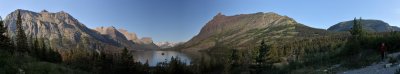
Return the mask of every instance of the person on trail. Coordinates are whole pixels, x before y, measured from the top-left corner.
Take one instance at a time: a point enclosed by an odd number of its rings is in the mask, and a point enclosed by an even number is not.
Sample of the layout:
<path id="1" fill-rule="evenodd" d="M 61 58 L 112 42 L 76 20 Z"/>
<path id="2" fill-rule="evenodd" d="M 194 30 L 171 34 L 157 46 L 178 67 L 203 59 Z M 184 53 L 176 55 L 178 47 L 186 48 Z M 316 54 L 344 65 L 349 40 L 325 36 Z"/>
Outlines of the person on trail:
<path id="1" fill-rule="evenodd" d="M 381 59 L 384 60 L 386 54 L 386 50 L 385 43 L 382 43 L 380 47 L 380 49 Z"/>

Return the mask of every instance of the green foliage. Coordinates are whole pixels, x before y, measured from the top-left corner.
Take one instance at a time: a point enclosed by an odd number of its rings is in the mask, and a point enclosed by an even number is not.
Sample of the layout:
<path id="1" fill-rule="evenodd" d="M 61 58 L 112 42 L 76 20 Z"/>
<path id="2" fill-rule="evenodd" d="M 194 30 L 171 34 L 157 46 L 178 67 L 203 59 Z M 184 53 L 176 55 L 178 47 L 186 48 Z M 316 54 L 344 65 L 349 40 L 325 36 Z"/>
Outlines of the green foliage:
<path id="1" fill-rule="evenodd" d="M 119 57 L 121 58 L 119 59 L 120 61 L 116 63 L 119 68 L 115 70 L 117 71 L 116 72 L 119 74 L 126 74 L 139 73 L 143 73 L 145 72 L 141 72 L 144 70 L 140 70 L 136 68 L 141 68 L 140 66 L 141 64 L 137 62 L 134 61 L 133 57 L 130 52 L 129 52 L 127 48 L 124 48 L 122 52 L 121 52 Z"/>
<path id="2" fill-rule="evenodd" d="M 14 53 L 20 54 L 22 52 L 16 52 L 12 53 L 7 51 L 1 50 L 0 51 L 0 74 L 25 74 L 23 73 L 30 74 L 89 74 L 86 72 L 74 69 L 69 68 L 59 64 L 57 64 L 46 62 L 41 61 L 31 56 L 22 54 L 23 55 L 15 55 Z"/>
<path id="3" fill-rule="evenodd" d="M 362 19 L 361 18 L 357 21 L 355 17 L 353 21 L 354 23 L 352 29 L 351 28 L 350 33 L 354 36 L 356 36 L 356 38 L 363 35 L 364 33 L 362 26 L 362 22 L 361 24 Z"/>

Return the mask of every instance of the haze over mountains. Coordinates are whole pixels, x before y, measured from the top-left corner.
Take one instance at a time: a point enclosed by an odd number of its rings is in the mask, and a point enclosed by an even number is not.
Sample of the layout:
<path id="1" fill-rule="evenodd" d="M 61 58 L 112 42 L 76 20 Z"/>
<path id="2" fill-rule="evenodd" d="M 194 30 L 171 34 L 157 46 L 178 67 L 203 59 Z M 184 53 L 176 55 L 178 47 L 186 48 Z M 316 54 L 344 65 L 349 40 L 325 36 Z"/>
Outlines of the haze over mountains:
<path id="1" fill-rule="evenodd" d="M 138 40 L 135 34 L 127 32 L 127 30 L 118 30 L 113 27 L 104 27 L 96 28 L 95 30 L 87 28 L 84 24 L 81 23 L 76 19 L 67 13 L 63 11 L 54 13 L 49 12 L 45 10 L 39 13 L 33 12 L 31 11 L 18 9 L 11 13 L 4 19 L 5 26 L 7 26 L 9 31 L 8 35 L 15 38 L 16 22 L 17 17 L 17 12 L 20 11 L 22 19 L 22 25 L 24 30 L 28 37 L 28 39 L 31 38 L 45 39 L 45 41 L 49 43 L 52 48 L 60 50 L 73 49 L 77 48 L 84 49 L 108 50 L 121 49 L 125 47 L 132 50 L 155 50 L 159 48 L 152 42 L 151 38 L 145 38 L 141 40 Z"/>

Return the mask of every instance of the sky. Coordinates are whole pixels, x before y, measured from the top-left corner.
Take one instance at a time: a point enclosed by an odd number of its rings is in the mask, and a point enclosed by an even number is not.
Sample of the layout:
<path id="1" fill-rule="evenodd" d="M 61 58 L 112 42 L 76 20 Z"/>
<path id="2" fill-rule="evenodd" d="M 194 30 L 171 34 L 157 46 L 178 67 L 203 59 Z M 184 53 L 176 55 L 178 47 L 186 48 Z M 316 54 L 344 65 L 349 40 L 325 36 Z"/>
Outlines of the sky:
<path id="1" fill-rule="evenodd" d="M 68 13 L 90 28 L 94 28 L 102 26 L 113 26 L 117 28 L 121 28 L 126 29 L 130 32 L 135 32 L 140 37 L 152 37 L 155 42 L 164 42 L 162 41 L 179 42 L 186 41 L 197 35 L 203 26 L 215 16 L 219 12 L 228 16 L 240 14 L 248 14 L 260 12 L 273 12 L 293 18 L 298 22 L 314 28 L 326 29 L 335 24 L 344 21 L 352 20 L 356 17 L 361 17 L 364 19 L 377 19 L 382 20 L 394 26 L 400 26 L 400 0 L 2 0 L 0 3 L 0 16 L 3 18 L 16 9 L 23 9 L 38 12 L 45 10 L 52 12 L 64 11 Z"/>

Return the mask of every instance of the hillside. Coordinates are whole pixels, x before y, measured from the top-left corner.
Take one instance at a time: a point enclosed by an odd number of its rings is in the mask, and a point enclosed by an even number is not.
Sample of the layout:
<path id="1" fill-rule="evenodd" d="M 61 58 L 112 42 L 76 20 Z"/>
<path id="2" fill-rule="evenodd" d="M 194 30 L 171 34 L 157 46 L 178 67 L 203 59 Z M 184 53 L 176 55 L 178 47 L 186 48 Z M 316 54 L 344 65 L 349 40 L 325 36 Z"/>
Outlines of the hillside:
<path id="1" fill-rule="evenodd" d="M 387 23 L 383 21 L 379 20 L 362 20 L 361 22 L 363 27 L 366 31 L 373 32 L 385 32 L 396 31 L 400 31 L 400 28 L 395 26 L 391 26 Z M 339 32 L 343 31 L 347 31 L 351 29 L 354 23 L 352 19 L 351 21 L 346 21 L 338 23 L 328 28 L 329 31 Z"/>
<path id="2" fill-rule="evenodd" d="M 231 16 L 226 16 L 221 13 L 219 13 L 201 29 L 200 33 L 187 42 L 182 46 L 183 51 L 195 51 L 207 49 L 211 48 L 217 45 L 222 45 L 238 49 L 245 49 L 243 48 L 254 46 L 253 44 L 259 43 L 263 38 L 269 42 L 273 42 L 277 41 L 281 39 L 302 38 L 307 37 L 322 36 L 327 34 L 331 32 L 321 29 L 312 28 L 296 22 L 296 21 L 291 18 L 287 16 L 283 16 L 272 12 L 266 13 L 258 12 L 260 13 L 248 14 L 243 14 Z"/>

